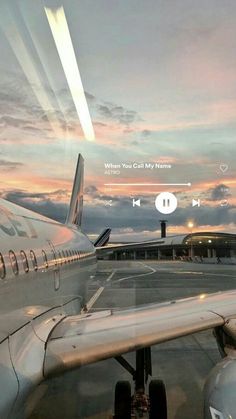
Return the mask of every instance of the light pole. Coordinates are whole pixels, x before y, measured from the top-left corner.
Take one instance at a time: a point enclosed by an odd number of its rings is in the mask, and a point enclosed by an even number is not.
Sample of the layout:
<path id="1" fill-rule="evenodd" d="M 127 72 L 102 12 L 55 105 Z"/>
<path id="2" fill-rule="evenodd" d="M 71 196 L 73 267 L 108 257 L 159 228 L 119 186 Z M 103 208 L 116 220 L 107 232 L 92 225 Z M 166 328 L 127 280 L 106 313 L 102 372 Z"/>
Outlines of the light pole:
<path id="1" fill-rule="evenodd" d="M 190 244 L 190 258 L 193 259 L 193 245 L 192 238 L 194 223 L 193 221 L 188 221 L 188 224 L 187 225 L 190 230 L 191 235 Z"/>

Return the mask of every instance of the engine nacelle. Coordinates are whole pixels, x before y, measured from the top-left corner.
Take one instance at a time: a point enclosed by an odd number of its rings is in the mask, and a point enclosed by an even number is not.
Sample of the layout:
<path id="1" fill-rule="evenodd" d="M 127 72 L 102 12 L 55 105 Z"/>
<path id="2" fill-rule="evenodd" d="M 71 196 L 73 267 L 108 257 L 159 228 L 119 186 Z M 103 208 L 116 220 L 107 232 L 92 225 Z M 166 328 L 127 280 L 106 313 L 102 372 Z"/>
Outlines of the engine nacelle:
<path id="1" fill-rule="evenodd" d="M 215 366 L 207 378 L 204 389 L 204 419 L 236 419 L 236 323 L 235 319 L 229 319 L 223 327 L 217 328 L 215 329 L 214 333 L 220 353 L 223 358 L 224 359 Z"/>
<path id="2" fill-rule="evenodd" d="M 232 419 L 236 418 L 236 358 L 232 358 L 231 356 L 228 356 L 225 358 L 214 367 L 207 379 L 204 389 L 204 419 Z"/>

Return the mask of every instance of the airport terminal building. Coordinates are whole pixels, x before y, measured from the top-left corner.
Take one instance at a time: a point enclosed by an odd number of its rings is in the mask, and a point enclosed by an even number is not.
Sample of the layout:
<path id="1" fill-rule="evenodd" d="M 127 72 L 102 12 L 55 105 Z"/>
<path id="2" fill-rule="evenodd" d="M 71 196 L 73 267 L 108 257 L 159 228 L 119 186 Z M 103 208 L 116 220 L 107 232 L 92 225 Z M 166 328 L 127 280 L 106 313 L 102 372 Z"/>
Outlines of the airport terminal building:
<path id="1" fill-rule="evenodd" d="M 198 232 L 185 235 L 179 235 L 166 237 L 162 237 L 151 242 L 144 242 L 142 247 L 138 247 L 134 244 L 133 246 L 127 243 L 121 243 L 124 245 L 128 245 L 127 249 L 117 250 L 107 255 L 107 259 L 124 260 L 134 260 L 138 259 L 145 260 L 149 259 L 166 260 L 186 260 L 199 262 L 210 261 L 217 263 L 226 262 L 236 263 L 236 235 L 227 233 L 203 232 Z"/>

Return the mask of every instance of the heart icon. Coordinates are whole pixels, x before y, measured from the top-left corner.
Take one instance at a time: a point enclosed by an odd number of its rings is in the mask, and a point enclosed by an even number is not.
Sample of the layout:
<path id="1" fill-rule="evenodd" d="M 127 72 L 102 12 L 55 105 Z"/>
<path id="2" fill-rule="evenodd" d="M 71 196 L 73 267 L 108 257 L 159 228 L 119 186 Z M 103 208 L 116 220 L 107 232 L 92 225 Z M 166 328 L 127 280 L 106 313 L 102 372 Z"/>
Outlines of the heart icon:
<path id="1" fill-rule="evenodd" d="M 228 169 L 228 165 L 226 164 L 220 164 L 220 171 L 221 169 L 222 173 L 225 173 Z"/>

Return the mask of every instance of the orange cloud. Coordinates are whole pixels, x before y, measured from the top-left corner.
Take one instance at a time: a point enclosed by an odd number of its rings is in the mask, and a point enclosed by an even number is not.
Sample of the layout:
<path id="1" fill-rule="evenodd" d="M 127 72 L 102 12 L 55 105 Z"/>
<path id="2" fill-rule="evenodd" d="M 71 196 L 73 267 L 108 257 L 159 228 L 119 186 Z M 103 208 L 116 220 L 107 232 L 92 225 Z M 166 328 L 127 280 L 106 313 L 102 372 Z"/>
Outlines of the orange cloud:
<path id="1" fill-rule="evenodd" d="M 195 225 L 193 229 L 193 233 L 208 232 L 236 232 L 236 226 L 232 224 L 220 225 L 212 226 L 214 225 L 207 225 L 201 224 L 203 225 Z M 190 234 L 191 232 L 187 227 L 186 225 L 172 226 L 171 225 L 167 227 L 167 234 L 169 235 Z"/>
<path id="2" fill-rule="evenodd" d="M 32 192 L 47 193 L 53 191 L 51 190 L 56 190 L 60 189 L 69 190 L 72 188 L 71 182 L 64 179 L 58 179 L 46 178 L 42 176 L 38 176 L 33 174 L 27 174 L 23 173 L 19 175 L 15 173 L 9 175 L 5 180 L 1 182 L 1 190 L 8 190 L 17 189 L 26 190 Z"/>

